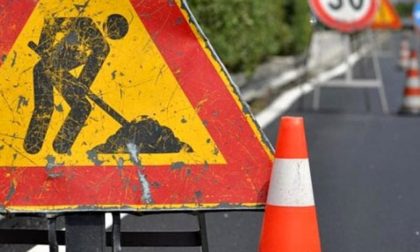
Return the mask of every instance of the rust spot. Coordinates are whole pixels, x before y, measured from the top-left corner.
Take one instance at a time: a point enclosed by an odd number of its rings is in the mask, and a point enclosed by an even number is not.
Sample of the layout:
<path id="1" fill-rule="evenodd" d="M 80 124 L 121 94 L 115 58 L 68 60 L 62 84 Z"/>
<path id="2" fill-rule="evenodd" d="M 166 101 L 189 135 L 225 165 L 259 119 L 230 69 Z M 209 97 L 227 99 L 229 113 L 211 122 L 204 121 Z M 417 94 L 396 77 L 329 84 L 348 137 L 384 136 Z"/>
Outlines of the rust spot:
<path id="1" fill-rule="evenodd" d="M 197 191 L 194 193 L 196 198 L 199 200 L 201 200 L 202 196 L 202 192 L 201 191 Z"/>
<path id="2" fill-rule="evenodd" d="M 15 65 L 16 61 L 17 55 L 16 51 L 13 51 L 13 56 L 11 66 L 13 67 Z"/>
<path id="3" fill-rule="evenodd" d="M 22 108 L 20 107 L 26 106 L 24 107 L 28 106 L 29 102 L 27 98 L 23 96 L 19 96 L 18 104 L 17 107 L 17 111 L 18 111 Z"/>
<path id="4" fill-rule="evenodd" d="M 175 1 L 173 0 L 167 0 L 168 5 L 172 7 L 176 6 L 175 5 Z"/>
<path id="5" fill-rule="evenodd" d="M 218 155 L 219 153 L 219 151 L 217 147 L 214 147 L 213 152 L 214 155 Z"/>
<path id="6" fill-rule="evenodd" d="M 96 166 L 98 166 L 102 165 L 103 161 L 101 160 L 99 160 L 98 155 L 98 151 L 94 150 L 91 150 L 86 153 L 88 155 L 88 159 L 93 162 Z"/>
<path id="7" fill-rule="evenodd" d="M 9 187 L 9 190 L 5 198 L 5 201 L 8 202 L 10 201 L 13 196 L 16 192 L 16 188 L 14 183 L 12 181 Z"/>
<path id="8" fill-rule="evenodd" d="M 55 108 L 57 111 L 58 112 L 63 112 L 64 110 L 62 104 L 59 104 L 55 106 Z"/>
<path id="9" fill-rule="evenodd" d="M 178 17 L 175 22 L 176 25 L 179 25 L 183 24 L 184 19 L 182 17 Z"/>
<path id="10" fill-rule="evenodd" d="M 183 168 L 185 164 L 184 162 L 175 162 L 171 164 L 171 168 L 175 170 Z"/>
<path id="11" fill-rule="evenodd" d="M 86 8 L 89 4 L 90 0 L 88 0 L 83 4 L 74 4 L 75 7 L 79 13 L 80 14 L 82 14 L 85 10 Z"/>
<path id="12" fill-rule="evenodd" d="M 161 186 L 159 182 L 154 182 L 150 185 L 155 188 L 160 188 L 160 186 Z"/>
<path id="13" fill-rule="evenodd" d="M 50 155 L 46 156 L 47 164 L 45 167 L 45 169 L 47 173 L 49 178 L 56 178 L 62 176 L 62 172 L 58 172 L 54 169 L 58 166 L 61 166 L 65 164 L 63 163 L 56 163 L 56 159 L 54 156 Z"/>
<path id="14" fill-rule="evenodd" d="M 120 157 L 119 157 L 117 161 L 117 166 L 120 170 L 121 169 L 124 167 L 124 159 Z"/>

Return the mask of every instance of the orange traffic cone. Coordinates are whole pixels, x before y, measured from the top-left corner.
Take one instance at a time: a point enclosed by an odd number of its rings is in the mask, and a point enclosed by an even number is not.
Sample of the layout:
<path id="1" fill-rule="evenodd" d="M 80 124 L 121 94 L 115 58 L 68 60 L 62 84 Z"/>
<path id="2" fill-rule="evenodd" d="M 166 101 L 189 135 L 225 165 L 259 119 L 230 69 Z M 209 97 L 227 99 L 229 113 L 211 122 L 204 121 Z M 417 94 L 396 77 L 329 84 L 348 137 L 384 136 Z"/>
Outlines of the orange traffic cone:
<path id="1" fill-rule="evenodd" d="M 420 114 L 420 86 L 419 73 L 417 56 L 416 51 L 412 50 L 410 56 L 410 62 L 409 67 L 406 73 L 407 78 L 405 87 L 404 92 L 403 104 L 400 110 L 400 114 L 408 114 L 415 115 Z"/>
<path id="2" fill-rule="evenodd" d="M 262 229 L 259 252 L 320 252 L 321 248 L 311 179 L 305 135 L 303 118 L 299 117 L 282 117 L 280 124 L 274 166 L 272 172 Z"/>
<path id="3" fill-rule="evenodd" d="M 406 70 L 408 68 L 410 59 L 410 46 L 409 42 L 407 38 L 403 38 L 400 45 L 400 53 L 399 66 L 404 70 Z"/>

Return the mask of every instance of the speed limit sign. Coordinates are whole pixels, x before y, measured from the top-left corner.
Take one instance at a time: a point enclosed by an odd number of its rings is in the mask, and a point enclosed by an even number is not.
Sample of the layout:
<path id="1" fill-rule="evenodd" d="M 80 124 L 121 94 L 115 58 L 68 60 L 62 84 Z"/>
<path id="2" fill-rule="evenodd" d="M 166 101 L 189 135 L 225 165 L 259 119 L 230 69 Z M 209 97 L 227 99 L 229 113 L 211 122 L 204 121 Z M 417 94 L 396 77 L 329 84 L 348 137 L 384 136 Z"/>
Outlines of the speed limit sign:
<path id="1" fill-rule="evenodd" d="M 369 26 L 375 15 L 379 4 L 379 0 L 309 0 L 310 6 L 315 14 L 325 25 L 343 32 L 351 32 L 363 29 Z"/>

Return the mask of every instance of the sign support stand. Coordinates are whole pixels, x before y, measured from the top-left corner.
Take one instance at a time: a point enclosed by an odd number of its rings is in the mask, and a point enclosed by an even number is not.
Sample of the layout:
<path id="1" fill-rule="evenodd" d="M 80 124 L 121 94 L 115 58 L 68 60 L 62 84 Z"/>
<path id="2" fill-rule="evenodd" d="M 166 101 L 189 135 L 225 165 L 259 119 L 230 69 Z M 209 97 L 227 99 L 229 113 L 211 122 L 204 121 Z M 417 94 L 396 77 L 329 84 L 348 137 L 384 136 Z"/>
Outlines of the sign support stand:
<path id="1" fill-rule="evenodd" d="M 209 248 L 207 236 L 206 212 L 188 212 L 197 218 L 198 224 L 198 230 L 191 231 L 135 232 L 121 231 L 121 221 L 119 212 L 112 213 L 113 219 L 112 232 L 106 232 L 105 225 L 105 213 L 97 213 L 85 212 L 83 213 L 69 213 L 64 215 L 65 221 L 65 230 L 56 230 L 57 215 L 51 215 L 47 216 L 48 222 L 48 230 L 44 230 L 25 228 L 20 228 L 0 229 L 0 244 L 40 244 L 49 245 L 49 252 L 58 252 L 58 245 L 66 245 L 66 251 L 105 251 L 106 246 L 112 248 L 112 252 L 121 252 L 123 247 L 201 247 L 201 252 L 209 252 Z M 157 214 L 155 213 L 144 213 L 147 214 Z"/>
<path id="2" fill-rule="evenodd" d="M 76 213 L 74 214 L 67 214 L 65 217 L 66 235 L 65 233 L 66 243 L 66 252 L 92 251 L 97 251 L 99 252 L 104 251 L 106 242 L 105 229 L 105 213 Z"/>
<path id="3" fill-rule="evenodd" d="M 113 213 L 112 214 L 113 223 L 112 230 L 112 252 L 120 252 L 122 251 L 121 240 L 121 220 L 120 213 L 115 212 Z"/>
<path id="4" fill-rule="evenodd" d="M 354 78 L 353 73 L 353 68 L 351 63 L 350 58 L 352 51 L 351 40 L 351 36 L 347 34 L 343 36 L 345 47 L 345 52 L 346 62 L 348 66 L 345 74 L 344 79 L 336 79 L 329 81 L 321 83 L 317 83 L 314 89 L 313 109 L 318 110 L 320 105 L 321 87 L 328 87 L 351 88 L 377 88 L 383 113 L 389 113 L 388 105 L 383 83 L 381 69 L 380 70 L 379 60 L 377 52 L 376 44 L 373 37 L 373 33 L 370 29 L 367 34 L 368 43 L 372 46 L 370 54 L 372 60 L 375 77 L 374 79 L 359 79 Z"/>
<path id="5" fill-rule="evenodd" d="M 199 227 L 200 233 L 202 252 L 209 252 L 209 249 L 207 235 L 207 228 L 205 216 L 205 212 L 199 212 L 197 213 L 198 217 Z"/>
<path id="6" fill-rule="evenodd" d="M 52 252 L 56 252 L 60 251 L 58 249 L 57 235 L 56 230 L 56 216 L 54 215 L 47 215 L 48 221 L 48 233 L 49 251 Z"/>
<path id="7" fill-rule="evenodd" d="M 66 251 L 105 251 L 105 247 L 112 247 L 112 252 L 121 252 L 123 247 L 201 247 L 201 252 L 209 252 L 209 247 L 207 235 L 207 228 L 205 216 L 206 212 L 188 212 L 197 218 L 198 224 L 198 230 L 190 231 L 167 231 L 151 232 L 121 231 L 121 221 L 119 212 L 112 213 L 113 219 L 112 232 L 106 232 L 105 225 L 105 213 L 89 213 L 70 213 L 64 215 L 65 221 L 65 230 L 56 230 L 57 215 L 47 216 L 48 220 L 48 230 L 30 229 L 32 227 L 0 229 L 0 244 L 49 245 L 49 252 L 58 252 L 58 245 L 66 245 Z M 156 213 L 145 213 L 148 214 L 158 214 Z"/>
<path id="8" fill-rule="evenodd" d="M 66 251 L 72 252 L 81 251 L 104 251 L 107 238 L 105 227 L 105 218 L 103 213 L 79 213 L 75 214 L 70 214 L 65 216 L 66 222 Z M 201 252 L 209 252 L 207 236 L 207 229 L 205 216 L 205 212 L 194 213 L 198 220 L 199 232 L 199 237 L 196 237 L 201 241 L 178 241 L 180 244 L 174 244 L 174 246 L 193 246 L 200 245 L 202 249 Z M 113 219 L 112 234 L 112 252 L 122 252 L 121 239 L 124 235 L 121 231 L 121 224 L 120 213 L 112 213 Z M 139 235 L 139 239 L 143 238 L 149 240 L 144 242 L 145 246 L 159 246 L 160 243 L 163 246 L 172 246 L 169 244 L 164 244 L 165 238 L 171 241 L 171 237 L 177 239 L 172 232 L 156 234 L 150 233 L 143 236 Z M 54 251 L 53 246 L 50 240 L 50 252 Z M 180 234 L 188 234 L 191 232 L 177 232 Z"/>

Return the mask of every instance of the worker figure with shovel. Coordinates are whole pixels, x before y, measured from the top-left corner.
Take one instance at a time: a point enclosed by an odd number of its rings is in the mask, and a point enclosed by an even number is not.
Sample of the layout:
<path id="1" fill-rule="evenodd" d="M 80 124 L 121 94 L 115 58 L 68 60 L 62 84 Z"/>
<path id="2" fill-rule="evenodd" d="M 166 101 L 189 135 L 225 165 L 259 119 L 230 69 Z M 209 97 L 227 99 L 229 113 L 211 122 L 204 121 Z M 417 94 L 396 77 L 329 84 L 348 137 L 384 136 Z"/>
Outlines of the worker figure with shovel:
<path id="1" fill-rule="evenodd" d="M 40 61 L 33 68 L 34 88 L 34 111 L 24 141 L 24 149 L 29 153 L 34 154 L 39 152 L 42 147 L 54 108 L 53 93 L 53 87 L 61 94 L 71 109 L 53 142 L 53 148 L 58 153 L 69 153 L 73 144 L 84 125 L 91 111 L 91 107 L 88 97 L 101 103 L 100 98 L 92 94 L 90 87 L 101 68 L 110 50 L 109 46 L 104 36 L 90 17 L 57 17 L 59 18 L 46 19 L 37 45 L 32 41 L 27 45 L 41 57 Z M 104 32 L 109 39 L 121 39 L 128 33 L 128 22 L 124 17 L 118 14 L 114 14 L 109 16 L 104 24 Z M 77 67 L 82 67 L 79 76 L 74 76 L 69 72 Z"/>

